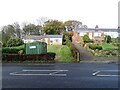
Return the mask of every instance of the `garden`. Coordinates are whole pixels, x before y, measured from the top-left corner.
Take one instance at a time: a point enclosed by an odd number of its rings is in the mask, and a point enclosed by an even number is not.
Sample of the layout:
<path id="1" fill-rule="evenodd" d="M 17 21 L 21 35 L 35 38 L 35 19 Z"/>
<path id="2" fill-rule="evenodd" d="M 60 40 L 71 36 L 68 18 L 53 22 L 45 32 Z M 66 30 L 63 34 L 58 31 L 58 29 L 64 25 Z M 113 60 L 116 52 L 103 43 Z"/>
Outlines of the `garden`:
<path id="1" fill-rule="evenodd" d="M 119 52 L 118 52 L 120 44 L 118 43 L 117 38 L 115 39 L 113 39 L 109 36 L 105 36 L 105 40 L 101 43 L 97 44 L 99 43 L 93 43 L 95 42 L 91 43 L 88 41 L 90 40 L 88 36 L 84 36 L 88 38 L 83 38 L 84 43 L 83 46 L 86 47 L 87 45 L 87 48 L 93 55 L 98 56 L 103 56 L 108 57 L 119 56 Z"/>
<path id="2" fill-rule="evenodd" d="M 115 56 L 119 56 L 118 49 L 118 47 L 111 44 L 99 44 L 101 45 L 95 44 L 89 44 L 89 49 L 88 49 L 93 55 L 98 56 L 108 56 L 106 57 Z"/>
<path id="3" fill-rule="evenodd" d="M 44 62 L 42 63 L 49 62 L 56 62 L 54 61 L 56 53 L 52 52 L 37 54 L 25 54 L 25 46 L 23 42 L 20 38 L 15 38 L 17 39 L 11 39 L 7 41 L 6 46 L 7 47 L 3 47 L 2 50 L 2 61 L 5 62 Z"/>
<path id="4" fill-rule="evenodd" d="M 7 42 L 5 47 L 2 48 L 2 61 L 5 62 L 73 62 L 73 58 L 72 53 L 70 47 L 70 43 L 69 46 L 67 41 L 67 45 L 47 45 L 47 53 L 39 54 L 26 54 L 25 51 L 26 53 L 25 48 L 25 46 L 22 40 L 17 38 L 15 39 L 11 39 L 7 41 L 9 42 Z"/>

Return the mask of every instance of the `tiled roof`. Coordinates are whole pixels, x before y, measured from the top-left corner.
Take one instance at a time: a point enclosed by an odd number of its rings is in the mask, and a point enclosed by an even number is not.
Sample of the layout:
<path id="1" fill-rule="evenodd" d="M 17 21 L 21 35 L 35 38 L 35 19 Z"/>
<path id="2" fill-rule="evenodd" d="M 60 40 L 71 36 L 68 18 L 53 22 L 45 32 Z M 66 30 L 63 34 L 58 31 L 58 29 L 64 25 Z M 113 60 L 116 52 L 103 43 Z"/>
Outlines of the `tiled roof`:
<path id="1" fill-rule="evenodd" d="M 62 35 L 46 35 L 45 38 L 62 38 L 64 36 Z"/>
<path id="2" fill-rule="evenodd" d="M 118 29 L 105 28 L 101 28 L 97 30 L 99 32 L 118 32 Z M 97 29 L 91 28 L 85 29 L 81 28 L 83 29 L 78 29 L 75 31 L 80 32 L 96 32 L 96 30 Z"/>
<path id="3" fill-rule="evenodd" d="M 31 39 L 38 40 L 39 38 L 39 40 L 43 38 L 62 38 L 64 36 L 62 35 L 48 35 L 42 36 L 30 35 L 31 36 L 28 35 L 26 36 L 24 36 L 23 39 Z"/>
<path id="4" fill-rule="evenodd" d="M 27 35 L 22 38 L 24 39 L 31 39 L 38 40 L 39 38 L 39 40 L 45 37 L 43 36 L 39 36 L 31 35 Z"/>

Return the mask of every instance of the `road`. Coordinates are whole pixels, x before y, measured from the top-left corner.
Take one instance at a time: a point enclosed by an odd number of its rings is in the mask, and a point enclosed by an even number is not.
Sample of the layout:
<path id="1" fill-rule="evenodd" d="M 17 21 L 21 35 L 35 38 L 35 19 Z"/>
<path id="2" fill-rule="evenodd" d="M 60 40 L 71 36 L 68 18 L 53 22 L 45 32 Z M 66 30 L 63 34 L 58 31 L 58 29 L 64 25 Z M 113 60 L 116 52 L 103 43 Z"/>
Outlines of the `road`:
<path id="1" fill-rule="evenodd" d="M 115 63 L 88 63 L 82 62 L 80 63 L 62 63 L 44 64 L 29 64 L 11 63 L 4 63 L 2 69 L 3 81 L 3 85 L 2 83 L 3 88 L 118 88 L 118 65 Z"/>

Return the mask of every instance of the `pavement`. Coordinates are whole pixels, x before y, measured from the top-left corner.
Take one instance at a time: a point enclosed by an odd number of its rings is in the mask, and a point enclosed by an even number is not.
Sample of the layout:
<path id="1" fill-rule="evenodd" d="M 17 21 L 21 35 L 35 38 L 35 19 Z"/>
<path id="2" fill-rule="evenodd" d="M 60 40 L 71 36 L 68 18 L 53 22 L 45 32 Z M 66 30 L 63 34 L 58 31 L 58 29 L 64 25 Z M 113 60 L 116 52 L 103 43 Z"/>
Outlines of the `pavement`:
<path id="1" fill-rule="evenodd" d="M 2 76 L 3 74 L 2 81 L 2 85 L 3 89 L 8 88 L 47 88 L 109 88 L 116 88 L 120 87 L 118 85 L 118 64 L 114 63 L 94 63 L 96 62 L 88 63 L 82 62 L 80 63 L 60 63 L 42 64 L 34 64 L 14 63 L 3 63 L 2 68 Z"/>

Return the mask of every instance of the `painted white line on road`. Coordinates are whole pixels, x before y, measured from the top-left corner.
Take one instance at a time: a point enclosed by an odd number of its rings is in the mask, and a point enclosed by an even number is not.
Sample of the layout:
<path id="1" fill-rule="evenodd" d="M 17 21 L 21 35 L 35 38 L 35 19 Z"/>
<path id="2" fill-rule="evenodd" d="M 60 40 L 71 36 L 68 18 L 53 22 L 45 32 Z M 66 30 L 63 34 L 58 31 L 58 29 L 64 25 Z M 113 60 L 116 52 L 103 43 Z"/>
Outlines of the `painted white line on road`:
<path id="1" fill-rule="evenodd" d="M 102 77 L 115 77 L 120 75 L 103 75 L 99 74 L 95 76 Z"/>
<path id="2" fill-rule="evenodd" d="M 103 71 L 114 72 L 119 72 L 120 70 L 101 70 L 99 71 Z"/>
<path id="3" fill-rule="evenodd" d="M 14 73 L 10 73 L 10 75 L 49 75 L 47 74 L 22 74 Z"/>
<path id="4" fill-rule="evenodd" d="M 96 72 L 92 74 L 94 76 L 100 72 L 101 71 L 96 71 Z"/>
<path id="5" fill-rule="evenodd" d="M 67 76 L 67 74 L 59 74 L 59 72 L 68 71 L 68 70 L 23 70 L 19 72 L 14 72 L 9 74 L 12 75 L 23 75 L 21 76 L 30 75 L 35 75 L 48 76 Z M 42 71 L 42 74 L 38 74 L 34 73 L 34 74 L 29 73 L 25 74 L 26 73 L 20 73 L 23 72 L 30 72 L 28 71 L 35 72 L 41 72 Z M 48 74 L 44 74 L 43 72 L 48 72 Z M 48 71 L 53 71 L 49 73 Z"/>
<path id="6" fill-rule="evenodd" d="M 34 71 L 32 72 L 36 71 L 34 72 L 39 71 L 46 71 L 44 72 L 49 71 L 62 71 L 60 72 L 65 71 L 69 71 L 67 70 L 21 70 L 23 71 L 27 71 L 25 72 L 30 71 Z"/>
<path id="7" fill-rule="evenodd" d="M 10 75 L 23 76 L 31 76 L 29 75 L 34 76 L 67 76 L 67 74 L 50 74 L 52 73 L 46 74 L 20 74 L 14 73 L 10 73 Z"/>
<path id="8" fill-rule="evenodd" d="M 100 72 L 104 73 L 105 72 L 119 72 L 120 70 L 98 70 L 100 71 L 96 71 L 96 72 L 92 74 L 93 76 L 104 77 L 110 77 L 114 76 L 112 77 L 120 76 L 120 75 L 116 75 L 108 74 L 99 74 Z"/>

